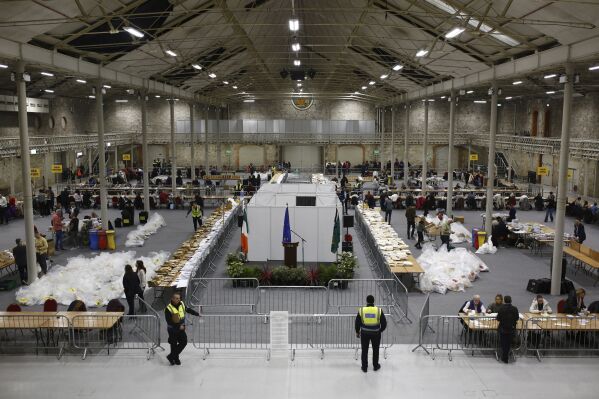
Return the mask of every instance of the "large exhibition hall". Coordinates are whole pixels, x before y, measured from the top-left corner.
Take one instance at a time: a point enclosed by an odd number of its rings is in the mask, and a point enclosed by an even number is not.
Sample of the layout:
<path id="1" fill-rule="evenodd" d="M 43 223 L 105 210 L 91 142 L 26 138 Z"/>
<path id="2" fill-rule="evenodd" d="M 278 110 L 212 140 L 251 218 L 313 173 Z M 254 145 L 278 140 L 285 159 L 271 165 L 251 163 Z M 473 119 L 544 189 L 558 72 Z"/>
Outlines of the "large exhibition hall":
<path id="1" fill-rule="evenodd" d="M 121 398 L 134 394 L 146 398 L 184 397 L 249 398 L 393 397 L 420 398 L 597 398 L 599 394 L 599 55 L 599 0 L 9 0 L 0 2 L 0 398 Z"/>

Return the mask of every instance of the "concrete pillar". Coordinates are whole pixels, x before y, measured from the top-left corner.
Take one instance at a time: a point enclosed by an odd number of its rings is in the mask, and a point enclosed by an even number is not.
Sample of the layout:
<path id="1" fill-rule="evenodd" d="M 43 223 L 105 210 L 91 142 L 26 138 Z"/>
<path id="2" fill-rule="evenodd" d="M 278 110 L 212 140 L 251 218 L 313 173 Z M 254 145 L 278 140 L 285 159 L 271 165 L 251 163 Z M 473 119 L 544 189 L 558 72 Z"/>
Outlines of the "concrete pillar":
<path id="1" fill-rule="evenodd" d="M 383 107 L 384 108 L 379 108 L 379 124 L 380 134 L 379 151 L 380 167 L 380 171 L 383 171 L 384 167 L 385 167 L 386 161 L 383 156 L 384 147 L 385 127 L 385 108 Z"/>
<path id="2" fill-rule="evenodd" d="M 31 167 L 30 160 L 30 152 L 27 113 L 26 83 L 23 77 L 25 70 L 25 63 L 19 60 L 17 63 L 17 71 L 15 79 L 17 84 L 19 131 L 20 139 L 22 178 L 22 188 L 24 205 L 25 231 L 25 241 L 27 257 L 27 261 L 28 283 L 30 284 L 37 279 L 37 269 L 34 230 L 32 189 L 30 171 Z"/>
<path id="3" fill-rule="evenodd" d="M 152 166 L 149 159 L 148 142 L 147 138 L 148 134 L 147 129 L 147 93 L 145 90 L 141 92 L 141 120 L 142 142 L 142 159 L 143 181 L 143 192 L 144 210 L 148 213 L 150 210 L 149 178 L 151 172 Z"/>
<path id="4" fill-rule="evenodd" d="M 394 129 L 395 121 L 395 106 L 392 106 L 391 111 L 391 153 L 390 157 L 391 165 L 390 170 L 391 174 L 391 181 L 393 182 L 395 181 L 394 176 L 395 176 L 394 165 L 395 154 L 394 137 L 394 133 L 395 127 Z"/>
<path id="5" fill-rule="evenodd" d="M 453 147 L 455 132 L 455 109 L 457 101 L 454 90 L 451 90 L 450 95 L 450 113 L 449 128 L 448 151 L 448 179 L 447 202 L 446 212 L 449 217 L 452 217 L 453 209 L 453 205 L 452 201 L 453 197 Z"/>
<path id="6" fill-rule="evenodd" d="M 428 129 L 429 107 L 429 102 L 425 100 L 424 107 L 424 136 L 423 140 L 422 171 L 421 175 L 422 183 L 421 187 L 422 191 L 422 195 L 426 196 L 427 194 L 426 186 L 427 186 L 426 182 L 427 178 L 427 168 L 428 134 Z"/>
<path id="7" fill-rule="evenodd" d="M 584 176 L 583 191 L 583 195 L 584 197 L 588 197 L 589 193 L 589 185 L 590 165 L 590 160 L 583 159 L 584 167 Z"/>
<path id="8" fill-rule="evenodd" d="M 117 173 L 119 169 L 118 149 L 118 144 L 117 146 L 115 142 L 114 147 L 114 163 L 115 173 Z"/>
<path id="9" fill-rule="evenodd" d="M 16 194 L 15 189 L 16 191 L 15 184 L 15 170 L 16 172 L 15 162 L 16 158 L 15 157 L 11 157 L 9 161 L 10 171 L 9 179 L 10 191 L 11 194 L 14 195 Z"/>
<path id="10" fill-rule="evenodd" d="M 326 173 L 326 145 L 323 145 L 322 148 L 322 172 L 324 176 Z M 266 157 L 264 157 L 264 161 L 263 164 L 266 164 Z M 263 147 L 263 148 L 265 152 L 265 147 Z"/>
<path id="11" fill-rule="evenodd" d="M 100 80 L 96 85 L 96 109 L 98 137 L 99 165 L 99 177 L 100 191 L 102 227 L 106 229 L 108 225 L 107 204 L 106 170 L 106 150 L 104 138 L 103 102 L 103 85 Z"/>
<path id="12" fill-rule="evenodd" d="M 496 175 L 495 166 L 496 138 L 497 128 L 498 89 L 497 82 L 493 81 L 492 85 L 490 127 L 490 133 L 488 159 L 487 187 L 486 196 L 485 228 L 487 238 L 491 236 L 492 230 L 493 193 L 495 173 Z"/>
<path id="13" fill-rule="evenodd" d="M 216 153 L 216 167 L 219 172 L 223 171 L 222 170 L 222 166 L 221 147 L 221 128 L 220 124 L 221 112 L 220 107 L 216 107 L 216 118 L 217 128 L 216 135 L 217 141 L 216 139 L 217 144 Z"/>
<path id="14" fill-rule="evenodd" d="M 565 214 L 565 207 L 567 199 L 567 178 L 569 154 L 571 111 L 574 77 L 574 68 L 572 64 L 566 64 L 566 75 L 567 81 L 564 85 L 564 93 L 563 102 L 561 140 L 558 181 L 557 196 L 557 204 L 555 224 L 555 233 L 553 249 L 551 295 L 560 295 L 561 285 L 562 260 L 563 252 L 563 241 Z"/>
<path id="15" fill-rule="evenodd" d="M 338 177 L 339 175 L 339 169 L 338 171 L 339 165 L 339 157 L 338 144 L 335 144 L 335 177 Z"/>
<path id="16" fill-rule="evenodd" d="M 92 173 L 93 161 L 92 154 L 93 150 L 94 149 L 91 148 L 87 149 L 88 161 L 88 174 L 91 175 Z"/>
<path id="17" fill-rule="evenodd" d="M 405 121 L 404 142 L 404 154 L 403 158 L 404 166 L 404 184 L 408 187 L 409 173 L 409 157 L 408 153 L 409 149 L 409 128 L 410 108 L 410 104 L 406 102 L 406 117 Z"/>
<path id="18" fill-rule="evenodd" d="M 174 107 L 175 102 L 173 98 L 169 99 L 170 111 L 170 131 L 171 145 L 170 152 L 171 170 L 172 186 L 172 190 L 173 200 L 177 196 L 176 183 L 177 173 L 176 150 L 175 126 Z"/>
<path id="19" fill-rule="evenodd" d="M 196 179 L 195 168 L 195 156 L 194 123 L 194 104 L 190 102 L 189 106 L 190 110 L 190 161 L 191 177 L 192 181 Z"/>
<path id="20" fill-rule="evenodd" d="M 209 120 L 209 107 L 206 107 L 205 112 L 205 133 L 204 138 L 205 136 L 204 145 L 204 170 L 206 174 L 209 174 L 209 162 L 208 158 L 209 154 L 209 148 L 208 150 L 209 140 L 208 130 Z"/>

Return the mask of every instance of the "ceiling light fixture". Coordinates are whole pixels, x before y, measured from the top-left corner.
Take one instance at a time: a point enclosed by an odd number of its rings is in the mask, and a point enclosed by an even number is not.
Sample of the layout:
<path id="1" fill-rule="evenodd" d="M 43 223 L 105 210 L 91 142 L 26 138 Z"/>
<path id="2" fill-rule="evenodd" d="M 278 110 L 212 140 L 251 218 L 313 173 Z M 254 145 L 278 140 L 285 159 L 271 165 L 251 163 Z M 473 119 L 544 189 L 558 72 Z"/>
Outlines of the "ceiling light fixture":
<path id="1" fill-rule="evenodd" d="M 177 57 L 177 54 L 173 51 L 169 49 L 168 49 L 164 51 L 166 52 L 165 53 L 170 56 L 175 57 Z"/>
<path id="2" fill-rule="evenodd" d="M 428 102 L 435 102 L 435 99 L 428 99 Z"/>
<path id="3" fill-rule="evenodd" d="M 488 102 L 485 100 L 475 100 L 472 102 L 479 104 L 485 104 Z"/>
<path id="4" fill-rule="evenodd" d="M 429 52 L 429 51 L 425 49 L 423 49 L 419 50 L 416 54 L 416 57 L 422 57 L 426 56 Z"/>
<path id="5" fill-rule="evenodd" d="M 395 71 L 398 71 L 402 69 L 403 67 L 403 65 L 397 64 L 391 68 Z"/>
<path id="6" fill-rule="evenodd" d="M 214 73 L 209 73 L 209 74 L 208 76 L 213 79 L 216 78 L 216 74 Z"/>
<path id="7" fill-rule="evenodd" d="M 133 36 L 140 38 L 144 37 L 144 34 L 140 31 L 132 27 L 128 26 L 127 26 L 123 28 L 124 30 Z"/>
<path id="8" fill-rule="evenodd" d="M 599 70 L 599 65 L 594 66 L 590 67 L 589 66 L 589 71 L 592 71 Z"/>
<path id="9" fill-rule="evenodd" d="M 511 84 L 515 85 L 519 85 L 523 83 L 522 81 L 515 81 Z"/>
<path id="10" fill-rule="evenodd" d="M 549 79 L 557 77 L 557 74 L 548 74 L 550 75 L 546 75 L 545 74 L 544 79 Z"/>
<path id="11" fill-rule="evenodd" d="M 223 81 L 223 84 L 227 85 L 230 83 L 227 81 Z"/>
<path id="12" fill-rule="evenodd" d="M 117 103 L 126 103 L 129 101 L 126 99 L 118 99 L 114 101 Z"/>
<path id="13" fill-rule="evenodd" d="M 237 89 L 239 87 L 235 85 L 232 86 L 233 89 Z"/>
<path id="14" fill-rule="evenodd" d="M 0 68 L 3 69 L 9 68 L 8 67 L 8 66 L 4 64 L 0 64 Z"/>
<path id="15" fill-rule="evenodd" d="M 384 74 L 380 76 L 380 79 L 386 79 L 388 76 L 388 74 Z"/>
<path id="16" fill-rule="evenodd" d="M 466 29 L 459 27 L 457 27 L 453 29 L 445 34 L 445 38 L 450 39 L 454 38 L 460 35 Z"/>
<path id="17" fill-rule="evenodd" d="M 474 90 L 469 90 L 465 93 L 470 94 L 474 93 Z"/>
<path id="18" fill-rule="evenodd" d="M 111 89 L 112 87 L 109 85 L 103 85 L 103 87 L 107 89 Z"/>
<path id="19" fill-rule="evenodd" d="M 376 82 L 374 81 L 370 81 L 369 84 L 369 85 L 373 86 L 371 85 L 375 85 Z"/>
<path id="20" fill-rule="evenodd" d="M 301 60 L 294 60 L 294 65 L 296 66 L 300 66 L 301 64 Z"/>
<path id="21" fill-rule="evenodd" d="M 89 95 L 88 98 L 93 99 L 97 98 L 94 96 L 96 95 Z"/>
<path id="22" fill-rule="evenodd" d="M 551 94 L 555 94 L 555 91 L 547 91 L 546 94 L 551 95 Z"/>
<path id="23" fill-rule="evenodd" d="M 294 31 L 294 32 L 299 30 L 299 20 L 295 18 L 289 20 L 289 27 L 290 31 Z"/>
<path id="24" fill-rule="evenodd" d="M 76 79 L 76 82 L 84 84 L 87 83 L 85 80 L 81 79 Z"/>
<path id="25" fill-rule="evenodd" d="M 47 72 L 41 72 L 41 75 L 51 77 L 55 76 L 54 75 L 54 74 Z"/>
<path id="26" fill-rule="evenodd" d="M 246 99 L 242 101 L 245 103 L 253 103 L 256 101 L 253 99 Z"/>
<path id="27" fill-rule="evenodd" d="M 506 100 L 511 100 L 512 98 L 513 97 L 509 96 L 504 99 Z"/>
<path id="28" fill-rule="evenodd" d="M 446 96 L 442 96 L 439 98 L 444 99 L 446 98 Z"/>
<path id="29" fill-rule="evenodd" d="M 366 90 L 367 88 L 367 86 L 362 86 L 361 88 L 362 90 Z"/>
<path id="30" fill-rule="evenodd" d="M 155 95 L 155 98 L 161 98 L 161 96 L 159 95 Z"/>
<path id="31" fill-rule="evenodd" d="M 298 52 L 301 48 L 300 44 L 298 42 L 294 42 L 291 47 L 293 52 Z"/>
<path id="32" fill-rule="evenodd" d="M 43 90 L 48 93 L 54 93 L 54 90 L 48 89 Z"/>
<path id="33" fill-rule="evenodd" d="M 202 70 L 202 67 L 198 64 L 192 64 L 192 67 L 197 70 Z"/>
<path id="34" fill-rule="evenodd" d="M 302 83 L 297 83 L 297 87 L 302 87 Z"/>
<path id="35" fill-rule="evenodd" d="M 30 149 L 30 154 L 32 155 L 36 155 L 37 153 L 37 149 Z"/>

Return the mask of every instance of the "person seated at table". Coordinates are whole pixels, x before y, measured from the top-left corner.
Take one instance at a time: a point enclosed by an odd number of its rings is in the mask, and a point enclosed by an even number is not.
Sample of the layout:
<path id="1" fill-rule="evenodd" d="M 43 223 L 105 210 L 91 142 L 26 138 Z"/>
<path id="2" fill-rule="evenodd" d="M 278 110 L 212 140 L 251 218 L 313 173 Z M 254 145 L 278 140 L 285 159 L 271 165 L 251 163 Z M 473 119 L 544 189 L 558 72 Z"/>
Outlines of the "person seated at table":
<path id="1" fill-rule="evenodd" d="M 552 313 L 552 309 L 551 308 L 548 301 L 541 295 L 539 293 L 533 300 L 529 309 L 530 313 Z"/>
<path id="2" fill-rule="evenodd" d="M 87 310 L 86 306 L 84 302 L 80 300 L 75 300 L 71 302 L 71 303 L 68 307 L 67 311 L 85 312 Z"/>
<path id="3" fill-rule="evenodd" d="M 509 206 L 509 214 L 506 220 L 507 222 L 511 222 L 515 219 L 517 218 L 516 215 L 516 207 L 514 206 Z"/>
<path id="4" fill-rule="evenodd" d="M 584 303 L 584 299 L 586 292 L 583 288 L 580 288 L 576 290 L 572 290 L 568 293 L 568 297 L 566 300 L 564 307 L 564 313 L 569 314 L 577 314 L 586 309 L 586 307 Z"/>
<path id="5" fill-rule="evenodd" d="M 475 196 L 473 192 L 470 192 L 467 197 L 466 202 L 467 207 L 472 210 L 475 209 L 477 209 L 477 205 Z"/>
<path id="6" fill-rule="evenodd" d="M 499 309 L 503 306 L 504 303 L 502 294 L 497 294 L 495 297 L 495 301 L 487 308 L 486 313 L 498 313 Z"/>
<path id="7" fill-rule="evenodd" d="M 492 225 L 492 233 L 491 240 L 494 246 L 498 248 L 499 241 L 505 241 L 507 238 L 509 232 L 505 223 L 502 218 L 498 216 L 495 221 Z"/>
<path id="8" fill-rule="evenodd" d="M 135 197 L 134 200 L 134 207 L 139 210 L 142 210 L 144 206 L 142 197 L 141 196 L 139 192 L 138 192 Z"/>
<path id="9" fill-rule="evenodd" d="M 587 311 L 590 313 L 596 314 L 599 313 L 599 301 L 594 301 L 588 306 Z"/>
<path id="10" fill-rule="evenodd" d="M 544 200 L 540 192 L 534 197 L 535 209 L 538 211 L 543 211 L 544 209 Z"/>
<path id="11" fill-rule="evenodd" d="M 472 310 L 476 313 L 485 313 L 486 309 L 484 305 L 480 299 L 480 295 L 476 294 L 477 295 L 473 295 L 472 300 L 466 302 L 463 307 L 462 310 L 463 313 L 470 313 Z"/>
<path id="12" fill-rule="evenodd" d="M 586 234 L 584 226 L 580 218 L 578 218 L 574 223 L 574 239 L 580 244 L 582 244 L 586 239 Z"/>

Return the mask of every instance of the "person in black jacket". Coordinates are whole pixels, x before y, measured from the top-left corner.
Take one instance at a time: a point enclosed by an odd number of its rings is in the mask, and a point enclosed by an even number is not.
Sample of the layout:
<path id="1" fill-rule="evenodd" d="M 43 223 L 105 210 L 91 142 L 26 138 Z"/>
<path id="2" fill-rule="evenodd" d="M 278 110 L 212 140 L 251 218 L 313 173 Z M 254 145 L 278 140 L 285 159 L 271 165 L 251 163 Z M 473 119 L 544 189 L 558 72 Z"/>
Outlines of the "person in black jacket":
<path id="1" fill-rule="evenodd" d="M 386 329 L 387 323 L 384 313 L 381 308 L 374 306 L 374 298 L 371 294 L 366 297 L 367 306 L 360 308 L 355 320 L 355 326 L 356 336 L 361 339 L 362 354 L 361 352 L 362 371 L 367 373 L 368 361 L 368 352 L 369 344 L 372 343 L 373 353 L 373 366 L 375 371 L 380 370 L 379 357 L 379 349 L 382 333 Z"/>
<path id="2" fill-rule="evenodd" d="M 28 277 L 27 270 L 27 259 L 26 246 L 22 242 L 21 238 L 16 238 L 16 246 L 12 250 L 13 256 L 19 272 L 19 274 L 22 284 L 26 285 Z"/>
<path id="3" fill-rule="evenodd" d="M 507 295 L 504 298 L 504 304 L 498 311 L 496 318 L 498 321 L 498 331 L 500 343 L 501 355 L 501 361 L 507 364 L 508 362 L 511 345 L 516 330 L 516 326 L 519 319 L 519 312 L 517 308 L 512 305 L 512 300 L 511 296 Z"/>
<path id="4" fill-rule="evenodd" d="M 135 295 L 141 293 L 140 282 L 138 275 L 133 270 L 131 265 L 125 265 L 125 273 L 123 277 L 123 285 L 125 294 L 129 309 L 128 310 L 128 315 L 135 315 Z"/>
<path id="5" fill-rule="evenodd" d="M 185 320 L 186 312 L 196 316 L 200 314 L 191 308 L 186 308 L 185 304 L 181 301 L 181 297 L 180 293 L 176 292 L 172 295 L 170 303 L 167 306 L 164 311 L 167 324 L 168 340 L 170 345 L 171 351 L 167 357 L 171 365 L 179 365 L 181 364 L 179 356 L 187 344 L 187 336 L 185 330 Z"/>
<path id="6" fill-rule="evenodd" d="M 586 240 L 586 235 L 585 228 L 580 218 L 578 218 L 574 223 L 574 237 L 577 242 L 581 244 Z"/>

